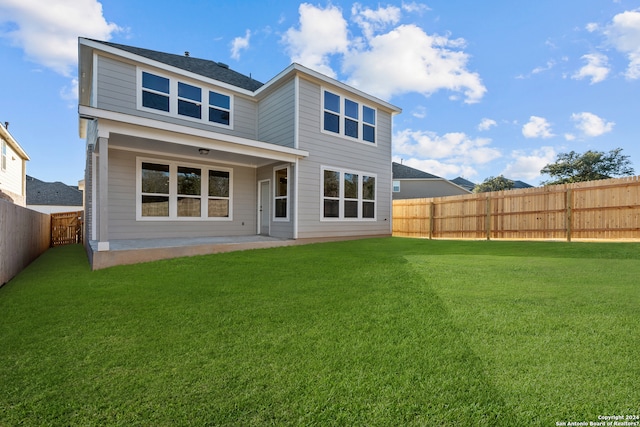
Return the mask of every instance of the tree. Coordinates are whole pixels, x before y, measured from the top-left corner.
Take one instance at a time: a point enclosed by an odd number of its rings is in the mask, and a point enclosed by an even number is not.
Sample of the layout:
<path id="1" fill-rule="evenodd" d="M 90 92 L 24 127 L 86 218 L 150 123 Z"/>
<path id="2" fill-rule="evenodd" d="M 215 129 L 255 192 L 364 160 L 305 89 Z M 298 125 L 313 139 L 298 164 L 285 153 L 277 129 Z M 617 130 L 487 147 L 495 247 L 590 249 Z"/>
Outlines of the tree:
<path id="1" fill-rule="evenodd" d="M 508 190 L 514 188 L 514 181 L 508 179 L 501 175 L 497 177 L 490 176 L 486 179 L 480 184 L 476 185 L 473 190 L 474 193 L 479 193 L 495 191 Z"/>
<path id="2" fill-rule="evenodd" d="M 622 148 L 616 148 L 607 153 L 589 150 L 583 154 L 579 154 L 574 151 L 558 154 L 557 158 L 555 163 L 547 164 L 539 173 L 551 175 L 552 179 L 541 183 L 545 185 L 550 185 L 606 179 L 618 176 L 634 175 L 634 171 L 628 156 L 621 154 Z"/>

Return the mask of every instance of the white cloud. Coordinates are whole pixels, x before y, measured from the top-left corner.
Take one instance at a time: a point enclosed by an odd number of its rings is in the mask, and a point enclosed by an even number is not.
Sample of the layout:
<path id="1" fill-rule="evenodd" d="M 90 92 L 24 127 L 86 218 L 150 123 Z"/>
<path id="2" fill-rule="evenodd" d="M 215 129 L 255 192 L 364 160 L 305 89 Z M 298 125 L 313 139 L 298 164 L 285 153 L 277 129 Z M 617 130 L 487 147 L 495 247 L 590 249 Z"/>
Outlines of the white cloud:
<path id="1" fill-rule="evenodd" d="M 464 175 L 471 176 L 475 175 L 475 167 L 486 164 L 500 157 L 500 151 L 490 145 L 492 141 L 487 138 L 472 138 L 462 132 L 448 133 L 441 136 L 434 132 L 406 129 L 393 134 L 393 150 L 395 158 L 411 159 L 412 164 L 429 165 L 429 168 L 412 166 L 440 176 Z"/>
<path id="2" fill-rule="evenodd" d="M 13 24 L 0 35 L 4 38 L 8 38 L 14 45 L 23 49 L 26 55 L 30 60 L 45 66 L 64 76 L 70 76 L 75 69 L 77 63 L 78 47 L 78 36 L 104 40 L 109 40 L 113 33 L 123 30 L 114 23 L 107 22 L 104 17 L 101 3 L 95 0 L 53 0 L 45 4 L 40 0 L 0 0 L 0 23 L 8 23 Z"/>
<path id="3" fill-rule="evenodd" d="M 577 137 L 573 134 L 569 133 L 565 133 L 564 136 L 565 140 L 570 141 L 574 141 L 576 138 Z"/>
<path id="4" fill-rule="evenodd" d="M 402 25 L 387 33 L 373 37 L 369 42 L 366 50 L 352 51 L 345 57 L 343 70 L 350 75 L 347 83 L 383 98 L 410 92 L 417 92 L 428 96 L 442 89 L 464 93 L 466 103 L 474 103 L 479 101 L 487 91 L 478 74 L 466 70 L 468 54 L 449 48 L 461 46 L 462 41 L 425 33 L 422 29 L 414 25 Z"/>
<path id="5" fill-rule="evenodd" d="M 424 119 L 427 115 L 427 109 L 423 106 L 417 106 L 412 113 L 413 116 L 420 119 Z"/>
<path id="6" fill-rule="evenodd" d="M 349 45 L 346 19 L 342 17 L 342 11 L 335 6 L 330 5 L 323 9 L 303 2 L 299 7 L 299 29 L 290 28 L 285 34 L 282 39 L 286 46 L 292 61 L 308 67 L 332 77 L 337 77 L 330 65 L 330 55 L 335 54 L 346 53 Z"/>
<path id="7" fill-rule="evenodd" d="M 628 67 L 625 75 L 629 79 L 636 79 L 640 78 L 640 10 L 628 11 L 615 15 L 611 23 L 603 31 L 608 40 L 617 50 L 626 55 L 629 61 Z"/>
<path id="8" fill-rule="evenodd" d="M 596 137 L 609 132 L 612 130 L 615 124 L 614 122 L 608 122 L 605 120 L 592 113 L 586 112 L 572 114 L 571 118 L 576 124 L 576 128 L 581 131 L 584 136 L 589 137 Z"/>
<path id="9" fill-rule="evenodd" d="M 402 6 L 402 10 L 412 13 L 420 13 L 431 10 L 426 4 L 416 3 L 417 2 L 405 3 L 403 1 Z"/>
<path id="10" fill-rule="evenodd" d="M 501 174 L 513 180 L 531 180 L 540 176 L 540 170 L 546 165 L 555 161 L 556 153 L 553 147 L 546 146 L 528 153 L 520 150 L 516 150 L 511 153 L 513 161 L 508 164 Z"/>
<path id="11" fill-rule="evenodd" d="M 72 102 L 71 106 L 76 107 L 76 102 L 78 99 L 78 79 L 74 77 L 71 81 L 70 86 L 64 86 L 60 91 L 60 97 L 64 100 Z"/>
<path id="12" fill-rule="evenodd" d="M 524 125 L 522 129 L 523 135 L 527 138 L 549 138 L 554 136 L 551 130 L 551 126 L 550 125 L 545 118 L 535 116 L 531 116 L 529 122 Z"/>
<path id="13" fill-rule="evenodd" d="M 486 131 L 490 129 L 492 127 L 497 126 L 497 122 L 493 119 L 483 118 L 479 125 L 478 126 L 478 130 L 482 131 Z"/>
<path id="14" fill-rule="evenodd" d="M 352 8 L 353 19 L 361 28 L 366 39 L 370 39 L 374 34 L 375 32 L 380 31 L 388 27 L 388 26 L 397 24 L 400 20 L 401 12 L 400 8 L 393 6 L 389 6 L 385 8 L 380 7 L 376 10 L 362 7 L 359 3 L 355 3 Z"/>
<path id="15" fill-rule="evenodd" d="M 586 28 L 588 32 L 594 32 L 600 29 L 599 25 L 596 23 L 588 23 L 585 28 Z"/>
<path id="16" fill-rule="evenodd" d="M 604 54 L 596 53 L 582 55 L 582 59 L 586 60 L 587 64 L 585 65 L 571 77 L 574 79 L 578 79 L 591 78 L 591 84 L 600 82 L 606 79 L 610 71 L 608 64 L 608 58 Z"/>
<path id="17" fill-rule="evenodd" d="M 251 35 L 251 31 L 247 29 L 244 37 L 235 37 L 231 43 L 231 57 L 236 60 L 240 60 L 240 52 L 249 48 L 249 44 Z"/>
<path id="18" fill-rule="evenodd" d="M 556 64 L 555 61 L 551 60 L 547 61 L 546 65 L 537 67 L 532 70 L 532 74 L 538 74 L 547 71 L 551 70 Z"/>
<path id="19" fill-rule="evenodd" d="M 416 25 L 396 25 L 400 22 L 402 10 L 425 10 L 416 4 L 405 4 L 402 9 L 393 6 L 370 9 L 356 3 L 352 9 L 352 23 L 360 27 L 363 36 L 350 38 L 349 23 L 343 18 L 341 9 L 331 5 L 323 8 L 304 3 L 299 8 L 300 19 L 298 28 L 290 28 L 282 39 L 293 62 L 297 62 L 337 79 L 337 74 L 332 67 L 330 59 L 342 60 L 340 71 L 344 74 L 347 83 L 369 93 L 385 99 L 405 93 L 416 92 L 428 96 L 440 90 L 448 90 L 463 95 L 466 103 L 479 102 L 486 90 L 478 74 L 467 70 L 469 55 L 463 51 L 466 41 L 445 36 L 430 35 Z"/>

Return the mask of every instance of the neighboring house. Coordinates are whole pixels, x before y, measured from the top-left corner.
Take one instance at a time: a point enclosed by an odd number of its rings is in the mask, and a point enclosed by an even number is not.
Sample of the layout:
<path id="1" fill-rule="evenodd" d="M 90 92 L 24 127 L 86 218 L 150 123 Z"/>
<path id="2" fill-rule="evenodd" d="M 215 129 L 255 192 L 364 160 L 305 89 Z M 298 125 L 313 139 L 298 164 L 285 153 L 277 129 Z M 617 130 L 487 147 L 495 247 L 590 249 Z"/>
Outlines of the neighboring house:
<path id="1" fill-rule="evenodd" d="M 40 212 L 49 214 L 53 213 L 72 212 L 83 211 L 83 192 L 79 187 L 69 186 L 61 182 L 44 182 L 27 175 L 26 180 L 27 195 L 26 196 L 26 206 L 30 209 Z"/>
<path id="2" fill-rule="evenodd" d="M 413 168 L 398 163 L 392 162 L 393 178 L 393 199 L 402 199 L 423 198 L 440 197 L 456 195 L 469 194 L 470 191 L 444 178 Z"/>
<path id="3" fill-rule="evenodd" d="M 23 149 L 8 131 L 8 123 L 0 124 L 0 199 L 8 200 L 18 205 L 22 206 L 26 206 L 26 185 L 25 181 L 26 175 L 26 162 L 30 159 Z"/>
<path id="4" fill-rule="evenodd" d="M 512 189 L 516 189 L 533 188 L 533 186 L 525 182 L 517 180 L 514 180 L 514 185 Z"/>
<path id="5" fill-rule="evenodd" d="M 264 84 L 230 69 L 222 63 L 95 40 L 79 38 L 79 98 L 80 136 L 86 139 L 87 160 L 85 180 L 87 236 L 92 250 L 109 251 L 111 241 L 122 239 L 182 238 L 265 235 L 286 239 L 391 235 L 391 150 L 392 116 L 402 111 L 395 106 L 295 63 Z"/>
<path id="6" fill-rule="evenodd" d="M 455 178 L 450 181 L 471 192 L 472 192 L 476 185 L 476 184 L 466 179 L 461 177 L 460 177 Z"/>
<path id="7" fill-rule="evenodd" d="M 450 181 L 472 192 L 476 184 L 461 177 L 458 177 Z M 517 180 L 514 180 L 514 185 L 512 189 L 533 188 L 533 186 L 527 183 Z"/>

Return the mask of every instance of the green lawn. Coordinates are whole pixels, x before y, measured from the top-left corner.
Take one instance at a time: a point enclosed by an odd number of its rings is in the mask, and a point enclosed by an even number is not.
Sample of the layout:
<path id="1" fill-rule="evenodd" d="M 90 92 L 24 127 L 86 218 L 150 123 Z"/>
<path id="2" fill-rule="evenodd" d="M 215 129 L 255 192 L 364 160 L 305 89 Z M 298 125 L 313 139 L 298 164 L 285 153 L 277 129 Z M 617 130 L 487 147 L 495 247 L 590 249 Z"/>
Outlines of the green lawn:
<path id="1" fill-rule="evenodd" d="M 389 238 L 288 247 L 176 259 L 90 272 L 82 247 L 70 246 L 51 249 L 0 290 L 0 426 L 29 425 L 214 426 L 312 425 L 375 426 L 553 426 L 563 422 L 598 422 L 601 416 L 640 416 L 640 243 L 599 243 L 436 241 Z"/>

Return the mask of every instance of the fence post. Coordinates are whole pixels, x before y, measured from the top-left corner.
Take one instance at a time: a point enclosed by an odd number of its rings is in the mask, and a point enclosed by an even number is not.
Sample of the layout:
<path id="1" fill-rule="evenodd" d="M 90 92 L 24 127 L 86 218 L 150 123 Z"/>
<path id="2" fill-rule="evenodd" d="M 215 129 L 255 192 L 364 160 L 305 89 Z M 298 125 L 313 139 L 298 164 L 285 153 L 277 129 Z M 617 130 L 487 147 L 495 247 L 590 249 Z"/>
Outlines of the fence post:
<path id="1" fill-rule="evenodd" d="M 572 187 L 568 187 L 566 195 L 566 229 L 567 241 L 571 243 L 572 221 Z"/>
<path id="2" fill-rule="evenodd" d="M 429 207 L 429 237 L 430 241 L 433 237 L 434 225 L 434 214 L 435 210 L 433 201 L 431 201 Z"/>
<path id="3" fill-rule="evenodd" d="M 486 213 L 485 220 L 486 236 L 486 240 L 490 240 L 491 238 L 491 200 L 490 195 L 491 194 L 487 193 L 486 200 Z"/>

